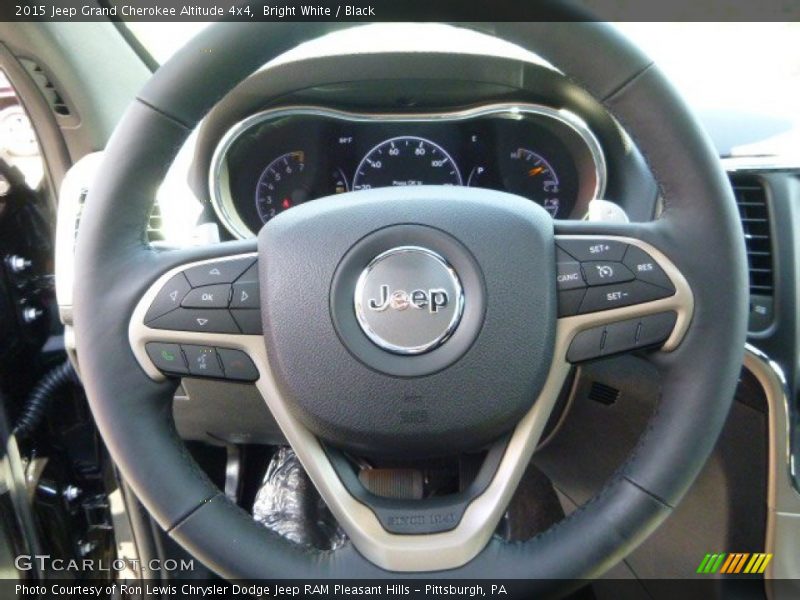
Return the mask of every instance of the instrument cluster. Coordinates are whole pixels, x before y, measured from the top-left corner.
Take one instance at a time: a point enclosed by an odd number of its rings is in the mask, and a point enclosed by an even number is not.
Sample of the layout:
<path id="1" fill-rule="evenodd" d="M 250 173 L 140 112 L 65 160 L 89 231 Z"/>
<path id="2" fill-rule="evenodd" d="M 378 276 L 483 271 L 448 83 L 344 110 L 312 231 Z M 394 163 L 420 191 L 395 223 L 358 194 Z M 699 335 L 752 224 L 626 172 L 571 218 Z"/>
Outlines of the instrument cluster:
<path id="1" fill-rule="evenodd" d="M 591 200 L 602 195 L 605 184 L 605 159 L 598 141 L 582 120 L 570 112 L 533 104 L 501 104 L 454 112 L 415 114 L 388 114 L 350 113 L 314 107 L 279 108 L 265 111 L 245 119 L 227 132 L 214 153 L 210 177 L 212 203 L 221 221 L 236 238 L 252 238 L 262 225 L 280 213 L 302 203 L 340 193 L 381 187 L 416 185 L 447 185 L 481 187 L 510 192 L 537 202 L 556 219 L 583 218 Z"/>

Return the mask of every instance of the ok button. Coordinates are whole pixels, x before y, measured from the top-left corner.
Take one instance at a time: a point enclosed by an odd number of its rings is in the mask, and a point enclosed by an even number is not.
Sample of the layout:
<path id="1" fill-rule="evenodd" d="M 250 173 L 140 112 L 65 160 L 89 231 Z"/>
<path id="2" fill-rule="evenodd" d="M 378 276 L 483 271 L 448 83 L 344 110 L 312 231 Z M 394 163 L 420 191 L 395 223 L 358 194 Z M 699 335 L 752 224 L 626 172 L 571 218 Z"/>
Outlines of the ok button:
<path id="1" fill-rule="evenodd" d="M 231 284 L 219 284 L 199 287 L 192 290 L 182 300 L 181 305 L 186 308 L 227 308 L 231 291 Z"/>

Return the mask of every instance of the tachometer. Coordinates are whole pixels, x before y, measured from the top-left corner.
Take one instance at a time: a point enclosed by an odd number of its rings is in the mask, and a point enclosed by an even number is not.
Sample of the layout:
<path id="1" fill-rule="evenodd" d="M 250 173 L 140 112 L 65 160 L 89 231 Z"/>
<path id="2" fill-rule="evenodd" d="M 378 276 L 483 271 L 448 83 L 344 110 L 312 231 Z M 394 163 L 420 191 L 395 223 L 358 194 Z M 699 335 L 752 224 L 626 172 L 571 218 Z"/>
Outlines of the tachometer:
<path id="1" fill-rule="evenodd" d="M 280 156 L 274 160 L 264 169 L 257 183 L 256 196 L 256 206 L 259 216 L 264 223 L 286 209 L 308 200 L 310 193 L 310 184 L 303 175 L 305 168 L 305 156 L 303 151 L 293 151 Z"/>
<path id="2" fill-rule="evenodd" d="M 314 168 L 307 169 L 305 153 L 298 150 L 281 155 L 270 163 L 261 174 L 256 187 L 256 208 L 261 221 L 265 223 L 281 212 L 310 199 L 331 193 L 347 192 L 347 182 L 340 168 L 332 168 L 326 179 L 322 178 L 322 183 L 317 182 L 313 172 Z M 315 189 L 321 185 L 324 189 Z"/>
<path id="3" fill-rule="evenodd" d="M 429 140 L 413 136 L 401 136 L 386 140 L 370 150 L 361 161 L 356 170 L 352 187 L 353 191 L 381 187 L 419 185 L 462 185 L 462 179 L 458 168 L 451 156 L 439 145 Z"/>
<path id="4" fill-rule="evenodd" d="M 565 216 L 561 200 L 561 187 L 558 174 L 546 159 L 534 151 L 524 148 L 518 148 L 510 152 L 507 161 L 501 163 L 499 173 L 491 174 L 486 166 L 478 165 L 472 171 L 468 179 L 468 186 L 476 187 L 498 188 L 530 199 L 542 205 L 554 218 L 558 216 Z M 491 180 L 500 180 L 492 183 Z"/>

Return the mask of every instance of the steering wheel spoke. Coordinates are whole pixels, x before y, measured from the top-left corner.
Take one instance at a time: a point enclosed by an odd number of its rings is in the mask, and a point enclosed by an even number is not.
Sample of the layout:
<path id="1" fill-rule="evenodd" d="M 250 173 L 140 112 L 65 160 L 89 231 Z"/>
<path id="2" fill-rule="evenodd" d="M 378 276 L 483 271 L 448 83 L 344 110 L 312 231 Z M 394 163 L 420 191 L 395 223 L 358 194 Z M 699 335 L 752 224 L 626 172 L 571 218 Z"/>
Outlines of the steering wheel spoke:
<path id="1" fill-rule="evenodd" d="M 132 348 L 141 366 L 152 379 L 161 380 L 168 376 L 186 376 L 244 381 L 256 381 L 260 376 L 252 355 L 263 352 L 257 255 L 251 252 L 184 263 L 167 271 L 152 284 L 134 310 L 129 329 L 129 337 Z"/>
<path id="2" fill-rule="evenodd" d="M 273 304 L 281 299 L 270 295 L 266 282 L 259 283 L 259 270 L 269 265 L 260 264 L 258 254 L 250 252 L 188 261 L 166 270 L 146 291 L 132 313 L 128 339 L 140 365 L 152 380 L 182 376 L 253 381 L 319 492 L 360 553 L 380 567 L 399 572 L 429 571 L 458 568 L 479 554 L 489 542 L 529 462 L 569 372 L 569 365 L 563 360 L 554 361 L 550 369 L 543 368 L 543 383 L 535 398 L 525 398 L 527 408 L 511 430 L 485 445 L 486 454 L 475 478 L 462 492 L 424 500 L 403 500 L 381 497 L 368 491 L 359 480 L 358 474 L 335 445 L 322 440 L 304 421 L 279 382 L 280 365 L 265 343 L 261 297 Z M 542 250 L 552 243 L 552 236 L 540 242 Z M 542 216 L 542 226 L 549 226 L 549 218 Z M 468 263 L 458 265 L 467 273 Z M 476 293 L 469 298 L 475 307 Z M 471 279 L 464 278 L 470 292 Z M 275 251 L 264 254 L 275 259 Z M 174 264 L 175 257 L 163 264 Z M 542 275 L 549 270 L 543 264 Z"/>
<path id="3" fill-rule="evenodd" d="M 576 229 L 582 233 L 564 233 L 556 236 L 556 269 L 559 324 L 558 342 L 568 361 L 573 364 L 621 353 L 651 348 L 661 348 L 666 351 L 674 350 L 682 339 L 690 323 L 694 305 L 692 292 L 686 279 L 665 253 L 648 240 L 653 238 L 650 227 L 639 225 L 613 226 L 614 234 L 593 231 L 590 223 Z"/>

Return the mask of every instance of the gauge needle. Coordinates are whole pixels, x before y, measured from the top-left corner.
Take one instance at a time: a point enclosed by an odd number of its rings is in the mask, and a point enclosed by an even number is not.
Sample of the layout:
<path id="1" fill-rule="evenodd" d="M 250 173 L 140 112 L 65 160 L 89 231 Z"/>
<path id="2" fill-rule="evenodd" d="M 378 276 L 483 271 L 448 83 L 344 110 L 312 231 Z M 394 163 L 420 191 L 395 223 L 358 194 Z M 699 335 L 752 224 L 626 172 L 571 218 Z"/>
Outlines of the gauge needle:
<path id="1" fill-rule="evenodd" d="M 544 166 L 539 166 L 537 167 L 532 168 L 528 171 L 528 175 L 531 177 L 535 176 L 539 174 L 545 170 Z"/>

